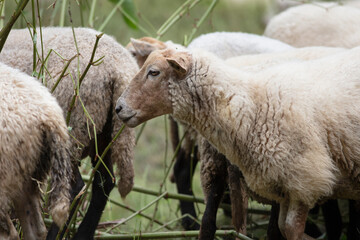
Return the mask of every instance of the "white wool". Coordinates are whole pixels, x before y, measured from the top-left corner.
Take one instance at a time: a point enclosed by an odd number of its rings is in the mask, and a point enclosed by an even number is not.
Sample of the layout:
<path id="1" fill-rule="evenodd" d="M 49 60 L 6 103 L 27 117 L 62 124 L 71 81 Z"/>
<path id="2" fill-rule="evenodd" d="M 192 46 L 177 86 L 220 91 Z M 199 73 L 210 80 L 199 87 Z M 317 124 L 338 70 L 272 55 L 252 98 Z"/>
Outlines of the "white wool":
<path id="1" fill-rule="evenodd" d="M 276 39 L 288 44 L 296 47 L 313 46 L 345 47 L 350 48 L 360 45 L 360 30 L 358 26 L 360 25 L 360 9 L 354 7 L 348 6 L 337 5 L 333 3 L 318 3 L 314 4 L 305 4 L 287 9 L 287 10 L 277 15 L 271 19 L 265 30 L 264 35 L 271 38 Z"/>

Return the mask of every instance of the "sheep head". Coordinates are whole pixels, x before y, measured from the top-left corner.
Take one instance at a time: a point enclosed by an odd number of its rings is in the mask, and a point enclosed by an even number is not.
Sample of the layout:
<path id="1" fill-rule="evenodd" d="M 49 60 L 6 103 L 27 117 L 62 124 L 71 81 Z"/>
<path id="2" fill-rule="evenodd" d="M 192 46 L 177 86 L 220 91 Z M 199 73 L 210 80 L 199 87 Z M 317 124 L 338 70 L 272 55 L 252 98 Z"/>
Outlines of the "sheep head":
<path id="1" fill-rule="evenodd" d="M 156 50 L 161 50 L 167 48 L 166 44 L 163 42 L 153 38 L 149 37 L 144 37 L 139 39 L 135 39 L 131 38 L 129 43 L 126 47 L 126 48 L 133 56 L 136 60 L 139 67 L 142 67 L 147 58 L 150 54 L 152 52 Z"/>
<path id="2" fill-rule="evenodd" d="M 116 111 L 120 119 L 129 127 L 134 127 L 150 119 L 166 114 L 171 114 L 173 111 L 172 103 L 169 92 L 169 86 L 171 82 L 175 82 L 183 80 L 189 72 L 191 67 L 191 55 L 187 52 L 180 52 L 173 49 L 166 49 L 164 50 L 158 50 L 151 53 L 143 66 L 130 83 L 118 100 L 116 106 Z"/>

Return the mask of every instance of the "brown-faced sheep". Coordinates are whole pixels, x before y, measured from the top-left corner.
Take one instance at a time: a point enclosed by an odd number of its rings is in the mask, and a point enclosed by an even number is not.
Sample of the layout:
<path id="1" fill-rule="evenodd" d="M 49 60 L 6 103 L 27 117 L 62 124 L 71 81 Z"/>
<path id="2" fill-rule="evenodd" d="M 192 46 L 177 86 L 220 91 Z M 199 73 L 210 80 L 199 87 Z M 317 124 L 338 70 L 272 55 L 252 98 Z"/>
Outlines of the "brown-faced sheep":
<path id="1" fill-rule="evenodd" d="M 188 52 L 180 52 L 171 49 L 153 52 L 117 102 L 116 110 L 120 118 L 130 127 L 134 127 L 146 120 L 168 113 L 181 120 L 190 124 L 208 140 L 234 164 L 238 166 L 251 190 L 265 198 L 280 203 L 279 227 L 283 235 L 290 240 L 308 238 L 304 233 L 304 226 L 308 211 L 318 201 L 327 198 L 339 198 L 360 199 L 359 175 L 360 154 L 358 150 L 360 143 L 359 105 L 360 101 L 360 47 L 316 60 L 278 65 L 257 73 L 247 73 L 231 67 L 210 54 L 198 51 Z M 139 92 L 149 93 L 146 99 L 142 98 Z"/>
<path id="2" fill-rule="evenodd" d="M 200 48 L 212 52 L 220 57 L 225 59 L 230 57 L 248 54 L 256 54 L 264 52 L 279 52 L 292 49 L 292 47 L 279 41 L 258 35 L 238 32 L 216 32 L 202 35 L 192 41 L 188 47 L 189 49 L 196 48 Z M 201 149 L 207 157 L 201 161 L 202 183 L 207 202 L 201 226 L 201 232 L 206 232 L 209 234 L 201 234 L 202 239 L 212 239 L 216 228 L 212 228 L 215 224 L 217 210 L 227 185 L 226 181 L 221 183 L 218 179 L 227 179 L 227 175 L 219 169 L 227 169 L 227 162 L 223 162 L 224 166 L 218 167 L 221 162 L 207 161 L 209 159 L 215 159 L 215 156 L 222 158 L 221 154 L 217 154 L 215 149 L 210 149 L 212 145 L 208 145 L 209 149 Z M 198 161 L 197 147 L 195 147 L 194 155 L 192 154 L 193 146 L 196 141 L 197 133 L 185 124 L 181 124 L 188 130 L 178 155 L 174 167 L 173 179 L 177 186 L 178 192 L 185 194 L 192 195 L 191 182 L 191 173 L 193 173 Z M 137 60 L 140 67 L 141 67 L 150 53 L 155 50 L 168 48 L 183 49 L 185 47 L 169 42 L 163 42 L 149 37 L 145 37 L 140 39 L 132 39 L 127 48 Z M 237 199 L 245 199 L 240 195 L 244 192 L 242 188 L 236 189 L 233 187 L 231 197 L 235 199 L 233 206 L 233 214 L 243 211 L 244 206 L 247 206 L 247 200 L 242 202 Z M 196 211 L 193 203 L 189 202 L 180 201 L 180 207 L 182 214 L 189 214 L 196 218 Z M 172 139 L 174 150 L 179 142 L 177 130 L 177 123 L 171 119 L 171 127 Z M 182 224 L 185 229 L 198 229 L 198 224 L 189 217 L 182 218 Z M 242 233 L 246 234 L 246 214 L 242 218 L 234 222 L 235 228 Z"/>
<path id="3" fill-rule="evenodd" d="M 46 229 L 42 218 L 40 201 L 41 197 L 38 183 L 46 180 L 47 174 L 51 171 L 51 181 L 52 189 L 50 193 L 50 212 L 55 223 L 60 227 L 64 224 L 69 214 L 70 200 L 70 184 L 72 177 L 69 137 L 62 110 L 55 99 L 44 86 L 33 78 L 27 75 L 0 63 L 0 164 L 0 239 L 20 239 L 9 217 L 9 211 L 13 207 L 16 215 L 20 220 L 25 239 L 44 239 L 46 235 Z"/>
<path id="4" fill-rule="evenodd" d="M 114 111 L 114 107 L 117 99 L 136 72 L 138 68 L 135 61 L 126 49 L 119 44 L 110 36 L 103 35 L 99 41 L 94 60 L 104 56 L 103 63 L 97 66 L 91 66 L 80 87 L 80 97 L 88 113 L 94 121 L 96 128 L 99 154 L 101 154 L 119 130 L 122 124 L 117 117 Z M 113 164 L 117 164 L 117 174 L 119 178 L 118 187 L 121 196 L 125 197 L 132 188 L 134 173 L 132 163 L 133 158 L 134 136 L 133 130 L 125 128 L 118 139 L 113 144 L 110 151 L 103 160 L 109 170 L 113 173 Z M 89 208 L 76 234 L 74 239 L 92 239 L 110 192 L 115 185 L 106 168 L 101 164 L 95 175 L 92 187 L 92 197 Z M 27 73 L 32 74 L 33 59 L 32 46 L 32 39 L 27 29 L 12 30 L 0 55 L 0 61 L 6 63 Z M 76 101 L 75 106 L 72 110 L 69 125 L 72 129 L 71 133 L 76 140 L 72 139 L 72 148 L 74 159 L 78 161 L 89 154 L 94 165 L 96 160 L 95 143 L 93 133 L 90 138 L 87 126 L 89 122 L 79 101 Z M 61 55 L 64 59 L 69 59 L 76 55 L 77 53 L 71 28 L 49 28 L 42 28 L 42 35 L 45 57 L 51 48 Z M 78 69 L 77 58 L 70 63 L 68 74 L 61 81 L 53 93 L 57 99 L 65 114 L 67 114 L 71 100 L 74 94 L 74 83 L 72 79 L 77 79 Z M 96 37 L 100 32 L 84 28 L 75 28 L 76 39 L 80 54 L 79 59 L 79 68 L 82 73 L 90 60 Z M 46 64 L 47 72 L 47 87 L 51 89 L 62 72 L 65 63 L 58 55 L 51 53 Z M 81 189 L 83 184 L 80 174 L 76 172 L 76 181 L 73 185 L 73 198 Z M 52 227 L 49 232 L 49 239 L 55 238 L 58 228 Z M 41 56 L 41 45 L 39 37 L 37 48 Z"/>

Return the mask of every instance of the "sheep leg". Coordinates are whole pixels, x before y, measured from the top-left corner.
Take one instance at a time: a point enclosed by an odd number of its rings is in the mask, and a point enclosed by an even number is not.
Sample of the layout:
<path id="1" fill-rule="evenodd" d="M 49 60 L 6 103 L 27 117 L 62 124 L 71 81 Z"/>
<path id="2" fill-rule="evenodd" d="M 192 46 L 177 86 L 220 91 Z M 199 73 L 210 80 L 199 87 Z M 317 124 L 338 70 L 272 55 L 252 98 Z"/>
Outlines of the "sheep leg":
<path id="1" fill-rule="evenodd" d="M 279 221 L 279 217 L 280 205 L 276 203 L 273 203 L 271 208 L 271 212 L 268 226 L 267 231 L 267 239 L 270 240 L 283 240 L 284 238 L 281 233 L 279 227 L 278 223 Z"/>
<path id="2" fill-rule="evenodd" d="M 84 218 L 77 231 L 73 239 L 84 239 L 88 240 L 94 238 L 95 231 L 98 224 L 100 220 L 102 213 L 104 209 L 109 195 L 115 184 L 113 180 L 104 165 L 100 164 L 99 168 L 95 173 L 94 179 L 92 185 L 92 195 L 89 207 Z M 98 150 L 101 154 L 105 149 L 107 145 L 111 140 L 110 133 L 111 133 L 110 129 L 105 128 L 102 134 L 99 134 L 97 138 L 98 140 Z M 111 153 L 109 151 L 103 159 L 104 164 L 106 165 L 112 175 L 114 175 L 112 162 L 110 157 Z M 92 160 L 92 165 L 95 166 L 98 160 L 96 157 L 95 148 L 92 149 L 89 154 Z"/>
<path id="3" fill-rule="evenodd" d="M 339 240 L 342 232 L 342 221 L 340 212 L 337 200 L 329 200 L 322 204 L 321 207 L 325 222 L 325 226 L 328 240 Z M 359 234 L 358 237 L 353 239 L 360 239 L 360 238 Z M 352 239 L 348 237 L 347 239 Z"/>
<path id="4" fill-rule="evenodd" d="M 347 239 L 350 240 L 360 239 L 360 203 L 359 201 L 349 200 L 349 223 L 348 230 Z"/>
<path id="5" fill-rule="evenodd" d="M 246 235 L 247 214 L 248 200 L 248 196 L 245 188 L 240 180 L 242 174 L 237 166 L 229 164 L 228 169 L 229 181 L 230 195 L 231 199 L 232 215 L 232 221 L 236 231 Z"/>
<path id="6" fill-rule="evenodd" d="M 205 240 L 214 239 L 215 234 L 216 230 L 216 217 L 217 211 L 225 190 L 226 184 L 226 178 L 225 180 L 226 175 L 222 173 L 217 175 L 212 178 L 210 191 L 207 193 L 206 200 L 206 206 L 202 220 L 199 237 L 200 240 Z"/>
<path id="7" fill-rule="evenodd" d="M 197 154 L 197 147 L 195 147 L 193 159 L 191 156 L 191 151 L 185 151 L 181 148 L 178 154 L 176 162 L 174 166 L 174 175 L 178 193 L 189 195 L 193 195 L 191 184 L 194 171 L 198 161 Z M 197 217 L 194 204 L 193 202 L 180 201 L 180 208 L 182 215 L 187 214 L 191 215 L 196 219 Z M 190 217 L 183 217 L 182 220 L 182 226 L 187 230 L 196 230 L 200 228 L 199 224 Z"/>
<path id="8" fill-rule="evenodd" d="M 287 200 L 281 203 L 280 204 L 280 209 L 278 219 L 278 225 L 281 233 L 284 238 L 286 236 L 285 231 L 286 218 L 289 206 L 289 201 Z"/>
<path id="9" fill-rule="evenodd" d="M 33 186 L 29 188 L 35 190 L 33 191 L 25 192 L 20 198 L 14 201 L 14 206 L 16 214 L 20 221 L 23 231 L 24 239 L 35 239 L 33 240 L 41 239 L 45 239 L 47 231 L 41 214 L 41 208 L 37 189 Z"/>
<path id="10" fill-rule="evenodd" d="M 285 214 L 284 211 L 286 209 L 282 209 L 281 204 L 280 205 L 280 215 L 279 220 L 284 221 L 284 217 L 286 214 L 285 222 L 282 222 L 283 226 L 279 228 L 282 229 L 285 234 L 287 240 L 309 240 L 313 239 L 304 233 L 305 225 L 309 209 L 308 207 L 303 204 L 299 202 L 294 201 L 290 201 L 287 208 L 287 212 Z"/>
<path id="11" fill-rule="evenodd" d="M 201 152 L 201 182 L 205 197 L 206 202 L 206 206 L 204 214 L 202 220 L 199 239 L 204 240 L 210 239 L 214 239 L 215 234 L 216 230 L 216 217 L 217 211 L 227 185 L 228 171 L 227 169 L 228 165 L 227 161 L 224 155 L 218 153 L 216 149 L 211 146 L 207 141 L 202 141 L 200 148 Z"/>
<path id="12" fill-rule="evenodd" d="M 19 237 L 17 232 L 8 214 L 2 214 L 0 213 L 0 215 L 4 215 L 0 217 L 0 239 L 5 240 L 19 240 Z M 1 212 L 2 212 L 1 210 L 0 211 Z"/>
<path id="13" fill-rule="evenodd" d="M 82 189 L 84 185 L 84 183 L 81 175 L 77 166 L 74 166 L 73 169 L 74 178 L 71 182 L 71 192 L 70 190 L 71 201 L 71 203 Z M 55 223 L 52 223 L 48 232 L 46 240 L 55 240 L 58 233 L 60 229 L 59 228 Z M 75 204 L 69 215 L 69 218 L 66 224 L 67 226 L 74 212 L 76 207 L 79 203 L 79 199 L 78 199 Z M 65 232 L 65 227 L 64 225 L 64 229 L 60 235 L 60 239 L 62 239 Z"/>

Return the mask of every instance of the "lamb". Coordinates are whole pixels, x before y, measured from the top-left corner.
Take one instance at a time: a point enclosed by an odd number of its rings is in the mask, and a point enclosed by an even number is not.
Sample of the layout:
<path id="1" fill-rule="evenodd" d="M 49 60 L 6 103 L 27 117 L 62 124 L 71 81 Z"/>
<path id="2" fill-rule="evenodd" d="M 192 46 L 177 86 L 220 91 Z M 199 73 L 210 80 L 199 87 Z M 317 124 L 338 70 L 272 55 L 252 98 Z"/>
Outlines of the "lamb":
<path id="1" fill-rule="evenodd" d="M 296 47 L 315 46 L 343 47 L 348 48 L 356 47 L 360 45 L 360 30 L 356 27 L 360 25 L 360 21 L 359 17 L 360 13 L 360 9 L 349 6 L 336 5 L 333 3 L 324 3 L 320 4 L 305 4 L 290 8 L 272 18 L 265 29 L 264 35 L 268 37 L 282 41 Z"/>
<path id="2" fill-rule="evenodd" d="M 88 113 L 95 123 L 97 136 L 99 154 L 101 154 L 121 127 L 122 122 L 117 119 L 114 109 L 117 99 L 138 69 L 135 61 L 129 53 L 110 36 L 103 35 L 99 41 L 94 60 L 106 56 L 101 64 L 90 68 L 80 87 L 80 97 Z M 113 175 L 113 164 L 117 164 L 117 175 L 120 179 L 118 183 L 118 190 L 123 198 L 132 190 L 134 173 L 132 164 L 134 143 L 134 133 L 132 129 L 125 128 L 117 140 L 113 144 L 110 151 L 103 160 L 109 170 Z M 108 197 L 115 184 L 105 167 L 101 164 L 95 175 L 92 187 L 92 198 L 87 212 L 76 234 L 73 239 L 92 239 Z M 3 50 L 0 55 L 0 61 L 8 64 L 23 71 L 28 74 L 32 74 L 32 39 L 27 29 L 11 31 Z M 72 129 L 72 151 L 76 162 L 88 155 L 92 158 L 93 166 L 97 160 L 93 131 L 89 137 L 87 124 L 88 120 L 81 105 L 78 100 L 72 110 L 69 125 Z M 68 60 L 77 54 L 71 28 L 63 28 L 49 27 L 42 30 L 45 57 L 51 48 L 60 54 Z M 76 80 L 77 72 L 77 60 L 73 60 L 69 66 L 67 75 L 61 81 L 53 93 L 66 115 L 74 92 L 72 76 Z M 83 28 L 75 28 L 77 44 L 80 52 L 80 72 L 83 72 L 89 61 L 92 52 L 96 37 L 100 33 L 91 29 Z M 47 63 L 47 74 L 52 75 L 47 80 L 47 87 L 51 89 L 65 66 L 64 62 L 57 54 L 51 53 Z M 75 173 L 76 177 L 72 184 L 72 198 L 82 189 L 83 183 L 81 176 L 77 169 Z M 49 231 L 48 239 L 54 239 L 59 229 L 53 225 Z M 41 47 L 39 37 L 37 48 L 41 56 Z"/>
<path id="3" fill-rule="evenodd" d="M 359 106 L 360 97 L 359 84 L 360 47 L 323 58 L 305 62 L 284 64 L 270 68 L 255 74 L 246 73 L 231 67 L 210 54 L 197 51 L 189 52 L 182 52 L 171 49 L 153 52 L 117 102 L 116 109 L 119 117 L 130 127 L 134 127 L 146 120 L 168 113 L 190 124 L 234 164 L 239 167 L 250 189 L 264 198 L 280 203 L 279 227 L 283 235 L 289 240 L 308 238 L 303 232 L 308 210 L 317 202 L 326 198 L 347 198 L 356 200 L 360 199 L 359 174 L 360 153 L 357 149 L 360 143 Z M 152 82 L 142 83 L 149 78 Z M 137 92 L 147 93 L 141 95 Z M 146 99 L 141 98 L 146 95 Z"/>
<path id="4" fill-rule="evenodd" d="M 55 223 L 60 227 L 64 224 L 69 214 L 70 200 L 69 190 L 72 177 L 72 171 L 70 153 L 70 141 L 62 110 L 55 99 L 44 86 L 34 79 L 18 71 L 0 63 L 0 121 L 1 125 L 0 132 L 0 173 L 1 177 L 0 186 L 0 239 L 20 239 L 10 219 L 9 214 L 11 207 L 15 207 L 15 212 L 20 221 L 25 239 L 44 239 L 46 235 L 46 229 L 42 218 L 40 202 L 40 193 L 38 183 L 46 180 L 47 173 L 51 171 L 51 181 L 52 189 L 50 195 L 50 212 Z"/>

